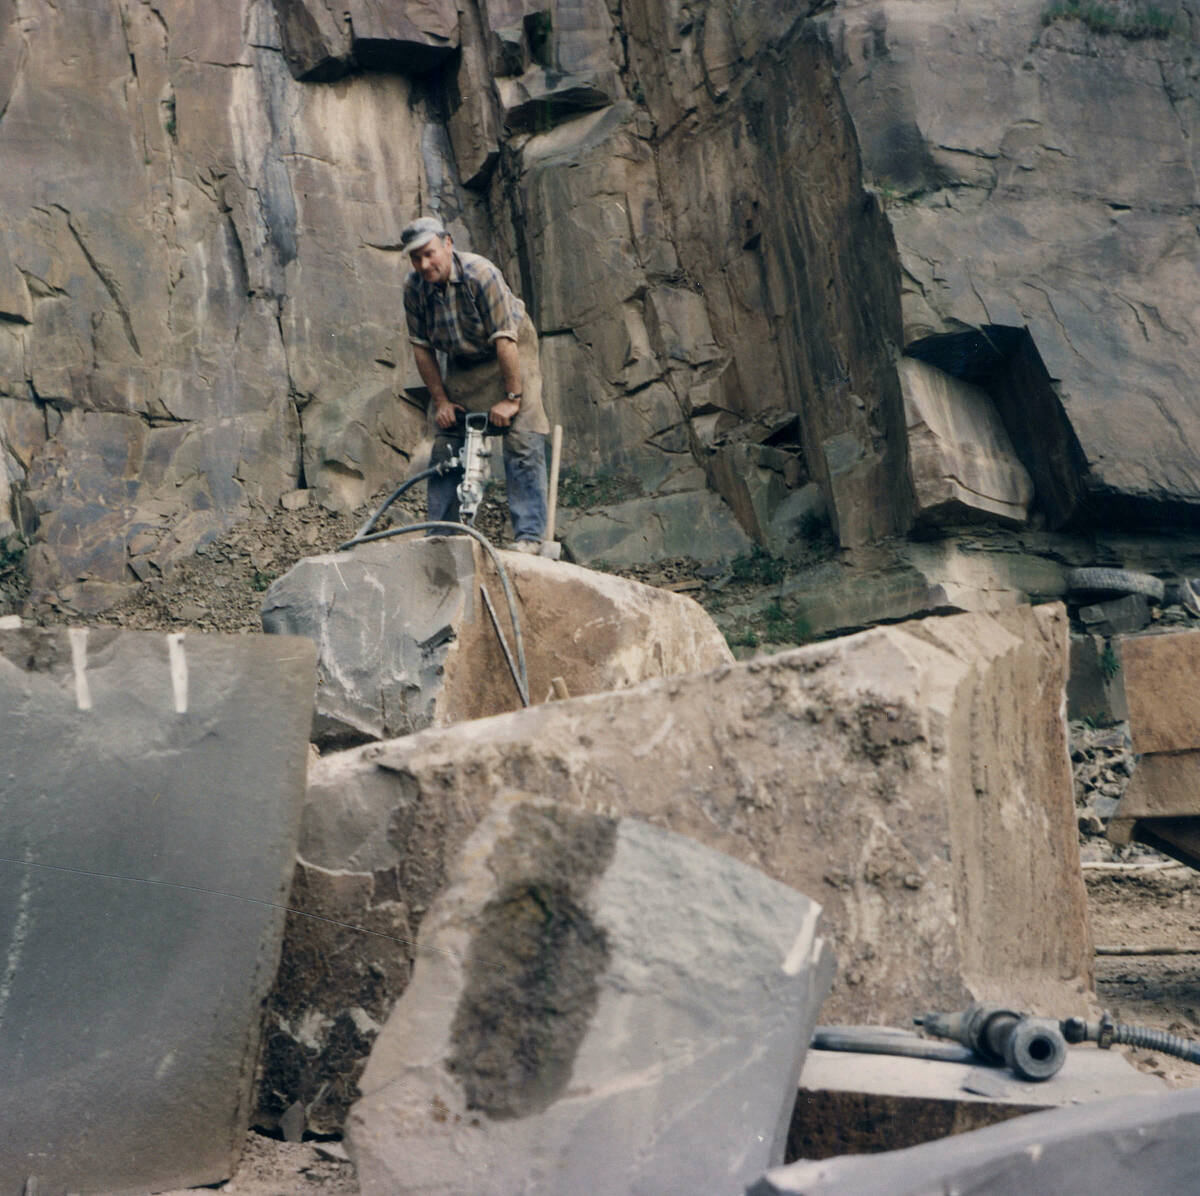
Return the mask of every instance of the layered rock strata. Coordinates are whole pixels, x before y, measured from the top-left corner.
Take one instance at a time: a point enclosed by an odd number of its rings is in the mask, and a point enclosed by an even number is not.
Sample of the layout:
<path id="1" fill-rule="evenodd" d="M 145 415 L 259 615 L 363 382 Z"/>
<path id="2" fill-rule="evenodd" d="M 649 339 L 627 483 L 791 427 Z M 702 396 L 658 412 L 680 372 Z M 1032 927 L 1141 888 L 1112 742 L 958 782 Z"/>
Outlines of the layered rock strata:
<path id="1" fill-rule="evenodd" d="M 756 1178 L 764 1158 L 781 1160 L 799 1072 L 833 969 L 832 953 L 817 931 L 818 905 L 740 862 L 645 823 L 517 797 L 499 801 L 450 868 L 447 887 L 423 921 L 414 976 L 372 1050 L 347 1128 L 363 1196 L 454 1190 L 500 1193 L 644 1193 L 710 1189 L 716 1176 L 731 1191 Z"/>

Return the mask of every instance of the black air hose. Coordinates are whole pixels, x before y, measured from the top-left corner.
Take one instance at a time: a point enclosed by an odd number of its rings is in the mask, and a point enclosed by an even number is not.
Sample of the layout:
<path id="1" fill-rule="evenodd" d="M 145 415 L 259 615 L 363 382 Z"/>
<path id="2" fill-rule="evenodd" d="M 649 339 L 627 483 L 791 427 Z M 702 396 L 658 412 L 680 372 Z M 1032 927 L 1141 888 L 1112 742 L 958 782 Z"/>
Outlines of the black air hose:
<path id="1" fill-rule="evenodd" d="M 1200 1063 L 1200 1043 L 1168 1032 L 1144 1026 L 1115 1022 L 1106 1010 L 1098 1021 L 1088 1022 L 1082 1018 L 1075 1017 L 1064 1020 L 1061 1025 L 1064 1036 L 1069 1043 L 1093 1041 L 1106 1050 L 1114 1044 L 1128 1045 L 1164 1053 L 1192 1063 Z"/>
<path id="2" fill-rule="evenodd" d="M 394 536 L 422 531 L 439 531 L 452 535 L 463 534 L 471 536 L 484 547 L 496 568 L 507 603 L 514 634 L 517 669 L 517 685 L 523 705 L 527 707 L 531 705 L 528 686 L 528 676 L 523 639 L 515 597 L 508 574 L 494 546 L 481 532 L 465 524 L 447 521 L 426 521 L 367 534 L 367 530 L 387 507 L 386 502 L 354 537 L 338 546 L 337 551 L 346 551 L 359 544 L 373 542 Z M 406 488 L 428 474 L 440 471 L 440 467 L 435 466 L 405 483 L 388 502 L 393 499 Z"/>

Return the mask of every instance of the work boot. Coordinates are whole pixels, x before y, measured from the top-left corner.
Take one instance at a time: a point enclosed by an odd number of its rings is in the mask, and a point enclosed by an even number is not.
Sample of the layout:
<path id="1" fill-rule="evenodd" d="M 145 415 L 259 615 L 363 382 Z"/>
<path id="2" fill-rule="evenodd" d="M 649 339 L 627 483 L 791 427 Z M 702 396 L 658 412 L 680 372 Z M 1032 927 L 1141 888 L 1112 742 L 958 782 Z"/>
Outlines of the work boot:
<path id="1" fill-rule="evenodd" d="M 541 548 L 541 542 L 533 540 L 519 540 L 513 546 L 513 551 L 528 554 L 540 554 Z"/>

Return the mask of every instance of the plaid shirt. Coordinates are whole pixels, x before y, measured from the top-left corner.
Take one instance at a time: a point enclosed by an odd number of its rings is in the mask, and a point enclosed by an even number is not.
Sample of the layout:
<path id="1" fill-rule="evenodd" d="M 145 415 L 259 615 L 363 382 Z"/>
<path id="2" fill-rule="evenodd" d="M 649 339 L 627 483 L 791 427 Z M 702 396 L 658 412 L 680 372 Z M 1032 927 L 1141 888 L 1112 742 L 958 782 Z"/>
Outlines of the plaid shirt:
<path id="1" fill-rule="evenodd" d="M 427 284 L 415 270 L 407 276 L 404 286 L 404 302 L 410 343 L 473 361 L 482 361 L 496 357 L 492 342 L 501 336 L 517 341 L 519 328 L 525 316 L 525 305 L 512 293 L 499 269 L 483 256 L 455 251 L 453 255 L 450 279 L 444 284 Z"/>

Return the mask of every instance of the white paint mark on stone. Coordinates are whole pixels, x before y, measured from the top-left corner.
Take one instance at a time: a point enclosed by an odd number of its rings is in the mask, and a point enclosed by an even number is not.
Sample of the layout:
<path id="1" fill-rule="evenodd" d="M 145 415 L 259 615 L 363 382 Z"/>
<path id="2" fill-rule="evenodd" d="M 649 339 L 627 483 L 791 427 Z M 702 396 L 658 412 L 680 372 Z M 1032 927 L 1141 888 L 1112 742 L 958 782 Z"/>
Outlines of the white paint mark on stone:
<path id="1" fill-rule="evenodd" d="M 87 675 L 87 650 L 88 628 L 69 628 L 68 633 L 72 656 L 77 707 L 81 710 L 92 710 L 92 703 Z"/>
<path id="2" fill-rule="evenodd" d="M 188 708 L 188 666 L 183 641 L 184 637 L 183 633 L 172 633 L 167 636 L 170 670 L 173 690 L 175 711 L 180 714 L 186 713 Z"/>
<path id="3" fill-rule="evenodd" d="M 174 1051 L 168 1051 L 166 1055 L 161 1060 L 155 1071 L 155 1078 L 159 1081 L 163 1080 L 172 1067 L 175 1057 Z"/>
<path id="4" fill-rule="evenodd" d="M 782 967 L 784 974 L 791 976 L 797 975 L 805 964 L 819 947 L 820 940 L 814 939 L 814 933 L 821 910 L 819 905 L 812 903 L 809 907 L 803 923 L 791 948 L 785 957 Z"/>

